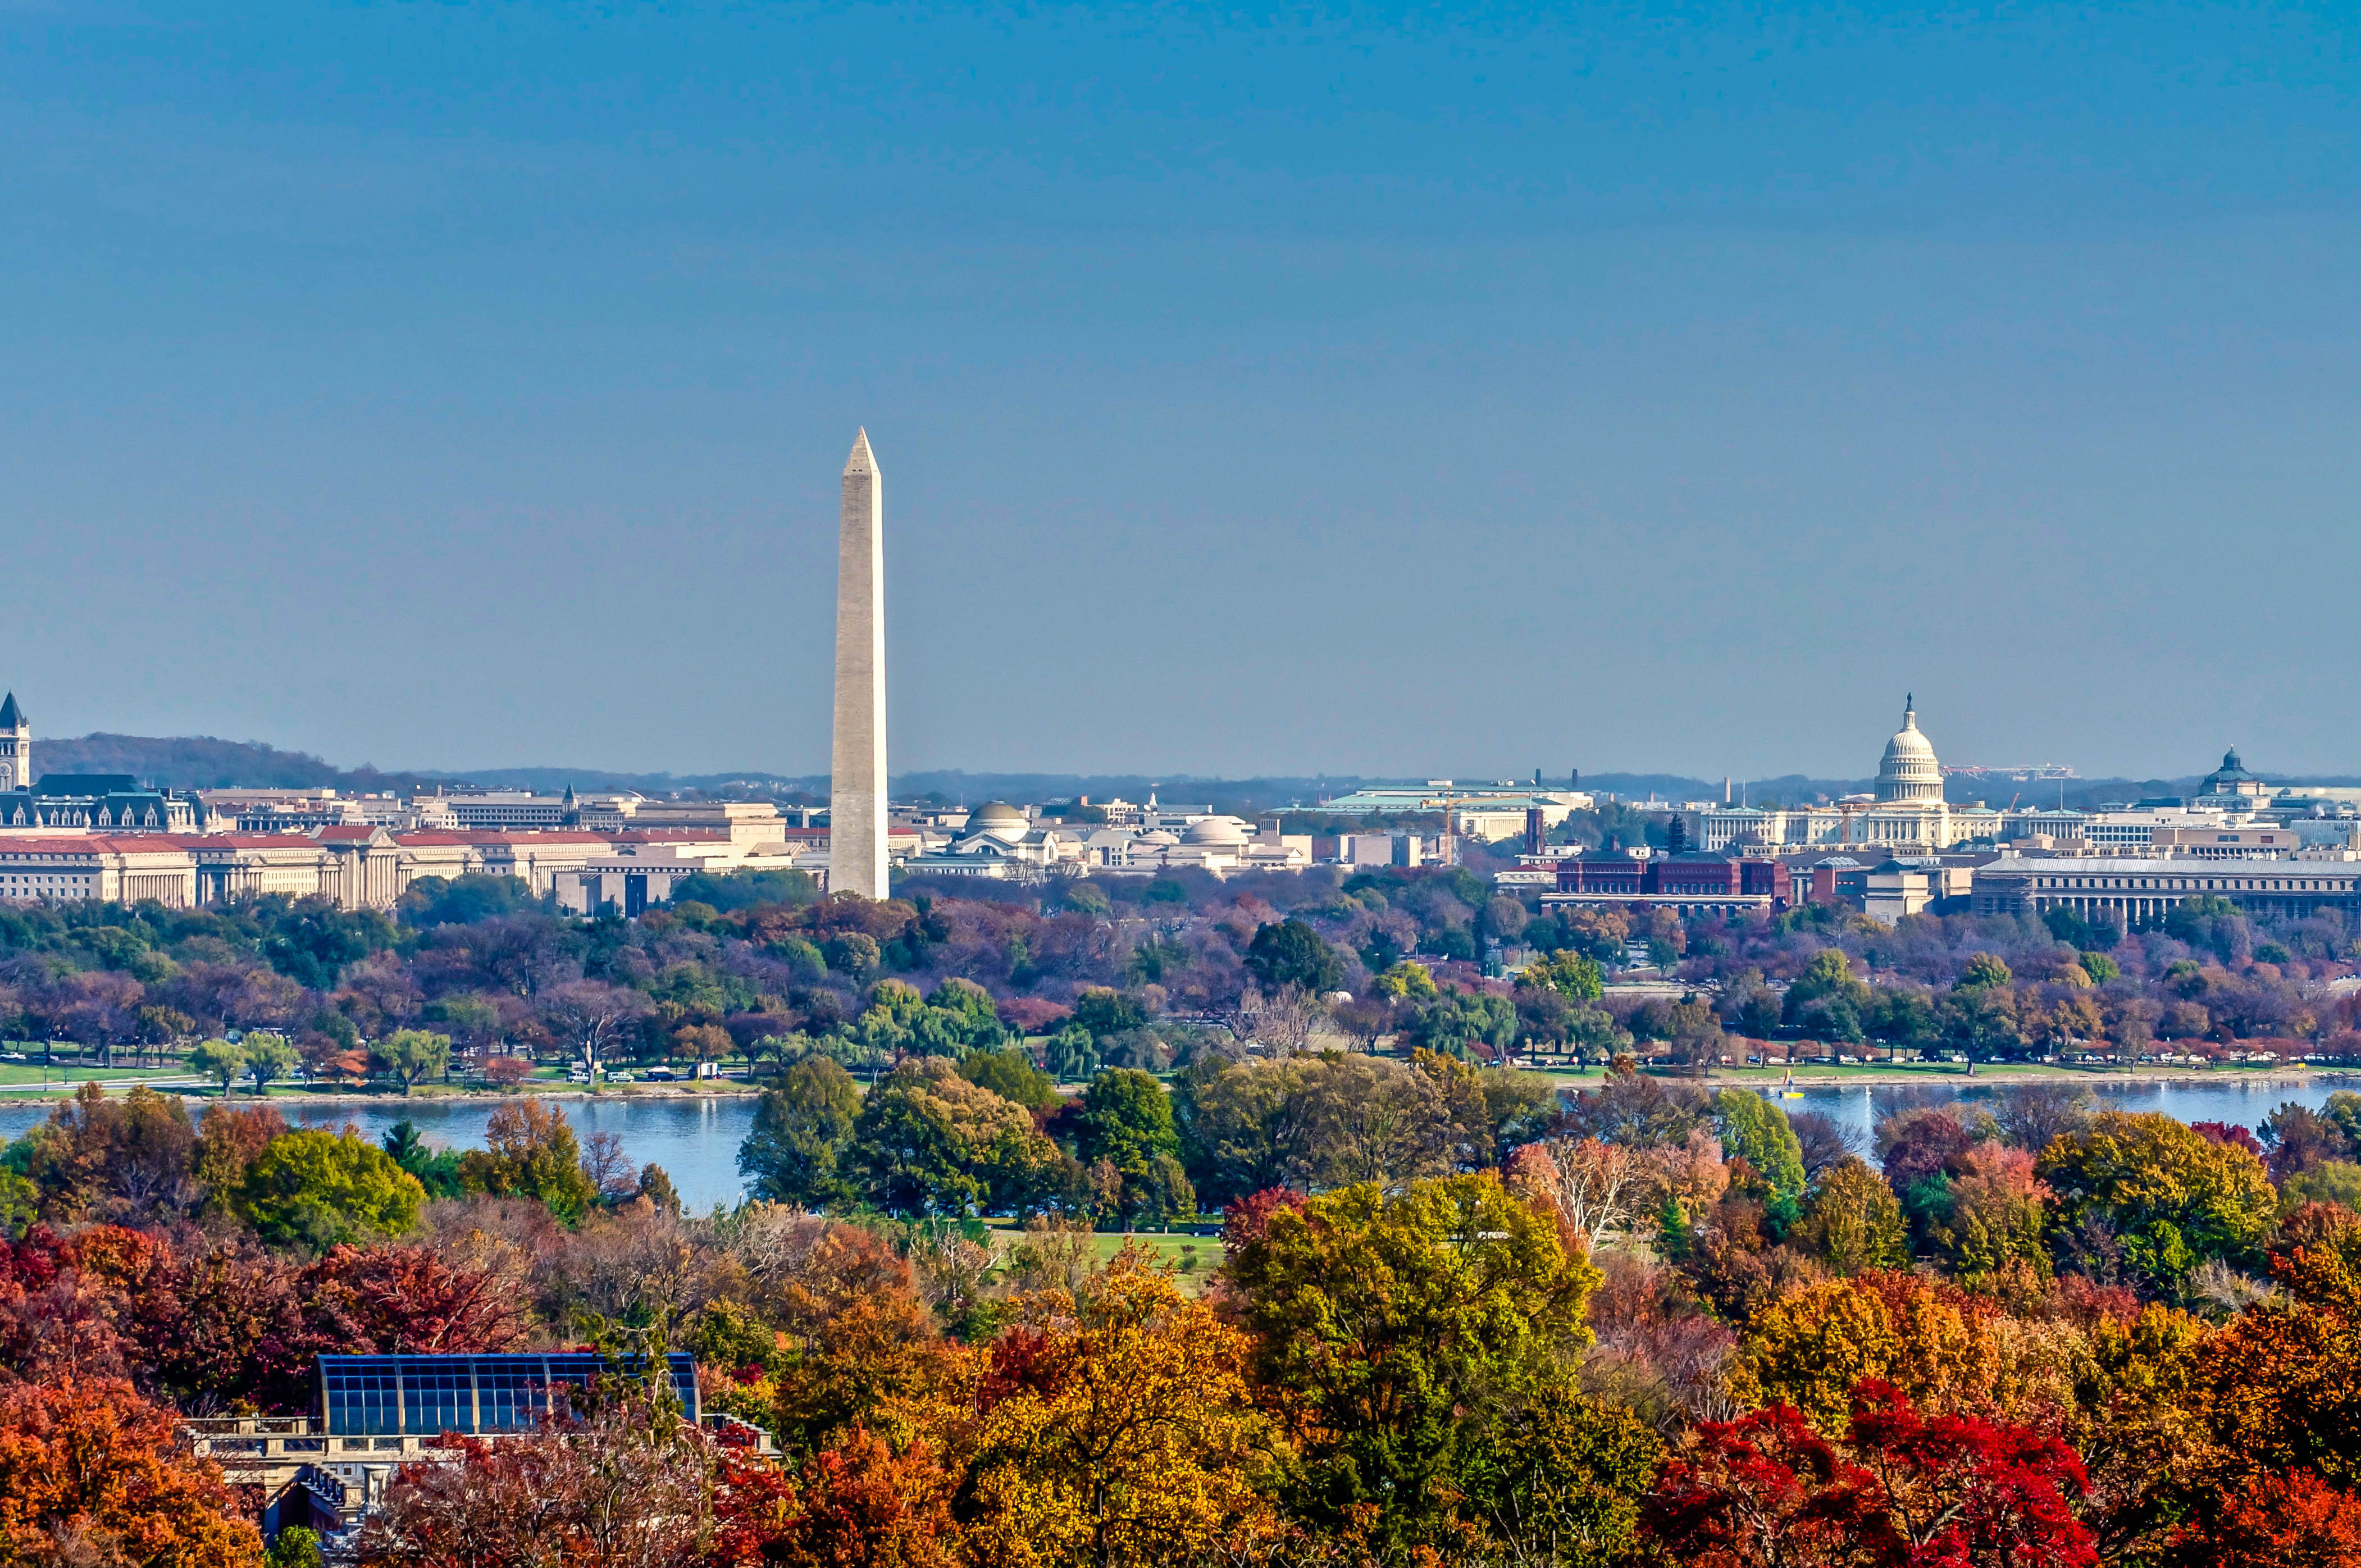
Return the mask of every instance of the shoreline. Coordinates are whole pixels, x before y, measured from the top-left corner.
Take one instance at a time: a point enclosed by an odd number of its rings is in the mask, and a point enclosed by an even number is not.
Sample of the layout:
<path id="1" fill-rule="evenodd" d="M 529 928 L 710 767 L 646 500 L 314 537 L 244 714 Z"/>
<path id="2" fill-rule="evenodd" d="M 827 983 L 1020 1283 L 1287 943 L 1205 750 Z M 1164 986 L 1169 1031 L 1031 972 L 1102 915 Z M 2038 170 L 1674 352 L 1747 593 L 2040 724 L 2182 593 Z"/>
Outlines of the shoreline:
<path id="1" fill-rule="evenodd" d="M 762 1093 L 759 1086 L 739 1083 L 724 1088 L 694 1088 L 685 1085 L 625 1085 L 598 1092 L 576 1084 L 533 1092 L 372 1093 L 352 1092 L 316 1095 L 236 1096 L 225 1100 L 217 1094 L 192 1094 L 182 1083 L 152 1084 L 139 1079 L 90 1080 L 107 1092 L 144 1086 L 201 1106 L 226 1104 L 242 1108 L 265 1105 L 281 1108 L 309 1106 L 327 1108 L 412 1105 L 485 1105 L 549 1100 L 584 1101 L 739 1099 Z M 0 1110 L 14 1104 L 53 1104 L 69 1102 L 83 1084 L 21 1089 L 0 1086 Z"/>
<path id="2" fill-rule="evenodd" d="M 1989 1067 L 1971 1077 L 1947 1064 L 1940 1071 L 1913 1072 L 1906 1068 L 1864 1069 L 1844 1072 L 1798 1073 L 1788 1087 L 1800 1090 L 1816 1088 L 1942 1086 L 1982 1087 L 2024 1084 L 2073 1084 L 2100 1089 L 2110 1085 L 2296 1088 L 2321 1079 L 2361 1078 L 2361 1068 L 2317 1068 L 2213 1071 L 2181 1069 L 2123 1071 L 2080 1071 L 2051 1067 L 2036 1070 L 1995 1071 Z M 1676 1073 L 1651 1073 L 1667 1080 L 1720 1084 L 1725 1086 L 1781 1087 L 1782 1080 L 1771 1069 L 1753 1069 L 1744 1074 L 1724 1070 L 1695 1078 Z"/>

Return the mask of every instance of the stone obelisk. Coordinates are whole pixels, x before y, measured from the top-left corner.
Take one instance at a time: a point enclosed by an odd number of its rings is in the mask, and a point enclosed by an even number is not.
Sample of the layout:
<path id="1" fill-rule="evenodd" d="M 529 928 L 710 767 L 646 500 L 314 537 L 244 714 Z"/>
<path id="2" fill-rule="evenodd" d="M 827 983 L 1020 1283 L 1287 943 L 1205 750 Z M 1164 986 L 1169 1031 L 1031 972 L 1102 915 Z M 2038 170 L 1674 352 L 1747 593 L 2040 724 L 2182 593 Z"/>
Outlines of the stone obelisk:
<path id="1" fill-rule="evenodd" d="M 882 482 L 864 429 L 856 437 L 842 477 L 834 700 L 829 885 L 831 893 L 849 892 L 880 901 L 889 896 L 886 828 L 887 791 Z"/>

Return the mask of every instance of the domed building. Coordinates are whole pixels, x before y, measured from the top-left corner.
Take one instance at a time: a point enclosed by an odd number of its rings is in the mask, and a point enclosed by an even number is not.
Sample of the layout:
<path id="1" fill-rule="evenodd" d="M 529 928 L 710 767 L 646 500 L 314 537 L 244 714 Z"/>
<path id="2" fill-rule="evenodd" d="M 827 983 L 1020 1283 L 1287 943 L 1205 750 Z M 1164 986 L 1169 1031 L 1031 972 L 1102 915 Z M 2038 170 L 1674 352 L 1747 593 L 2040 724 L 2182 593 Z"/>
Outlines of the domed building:
<path id="1" fill-rule="evenodd" d="M 1021 841 L 1033 828 L 1034 825 L 1022 810 L 1003 801 L 991 801 L 972 810 L 960 836 L 964 839 L 986 832 L 1013 843 Z"/>
<path id="2" fill-rule="evenodd" d="M 1935 748 L 1918 726 L 1914 696 L 1906 697 L 1901 728 L 1886 742 L 1872 793 L 1850 796 L 1832 804 L 1781 810 L 1730 806 L 1699 812 L 1695 832 L 1699 847 L 1707 852 L 1823 844 L 1872 847 L 1898 854 L 1940 850 L 1967 841 L 1996 838 L 2002 817 L 1979 803 L 1955 807 L 1945 799 L 1945 776 Z"/>
<path id="3" fill-rule="evenodd" d="M 2246 770 L 2235 747 L 2224 752 L 2221 768 L 2204 777 L 2195 805 L 2203 807 L 2252 810 L 2273 794 L 2269 784 L 2259 775 Z"/>
<path id="4" fill-rule="evenodd" d="M 1872 802 L 1852 812 L 1845 842 L 1884 847 L 1946 848 L 1958 839 L 1944 794 L 1944 774 L 1930 740 L 1918 729 L 1914 695 L 1906 696 L 1902 726 L 1887 741 L 1875 781 Z"/>
<path id="5" fill-rule="evenodd" d="M 1914 697 L 1906 698 L 1902 729 L 1889 740 L 1883 753 L 1875 785 L 1875 797 L 1880 802 L 1943 800 L 1943 774 L 1932 745 L 1917 727 Z"/>

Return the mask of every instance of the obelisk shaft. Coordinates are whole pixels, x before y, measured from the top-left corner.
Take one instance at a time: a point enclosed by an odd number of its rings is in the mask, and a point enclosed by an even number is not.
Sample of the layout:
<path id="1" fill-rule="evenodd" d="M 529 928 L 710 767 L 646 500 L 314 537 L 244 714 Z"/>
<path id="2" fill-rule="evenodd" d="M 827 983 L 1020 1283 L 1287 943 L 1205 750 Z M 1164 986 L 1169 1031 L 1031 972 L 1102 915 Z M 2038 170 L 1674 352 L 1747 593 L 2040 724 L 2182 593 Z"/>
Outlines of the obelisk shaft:
<path id="1" fill-rule="evenodd" d="M 884 677 L 882 482 L 864 429 L 857 437 L 843 474 L 836 644 L 829 889 L 881 900 L 888 896 L 886 723 Z"/>

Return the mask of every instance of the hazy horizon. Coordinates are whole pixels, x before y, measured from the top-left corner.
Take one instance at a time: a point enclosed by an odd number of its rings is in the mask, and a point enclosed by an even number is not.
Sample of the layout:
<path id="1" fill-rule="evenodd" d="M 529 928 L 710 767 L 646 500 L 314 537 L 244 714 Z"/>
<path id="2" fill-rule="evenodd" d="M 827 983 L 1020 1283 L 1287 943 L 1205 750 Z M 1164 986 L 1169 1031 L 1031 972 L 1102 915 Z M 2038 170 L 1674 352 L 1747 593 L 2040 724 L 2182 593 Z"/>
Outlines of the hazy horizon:
<path id="1" fill-rule="evenodd" d="M 0 446 L 16 620 L 0 670 L 44 735 L 247 733 L 323 755 L 456 773 L 494 758 L 598 757 L 610 771 L 824 770 L 838 473 L 865 423 L 884 479 L 893 768 L 1274 774 L 1317 758 L 1351 775 L 1417 777 L 1490 758 L 1485 777 L 1639 763 L 1699 778 L 1870 773 L 1910 690 L 1946 762 L 2070 763 L 2086 776 L 2188 776 L 2235 744 L 2266 774 L 2361 769 L 2343 726 L 2361 677 L 2331 652 L 2361 559 L 2356 38 L 2328 12 L 2169 6 L 1884 17 L 1845 7 L 1188 8 L 1167 6 L 268 7 L 239 15 L 137 1 L 0 14 L 0 279 L 10 367 Z"/>

